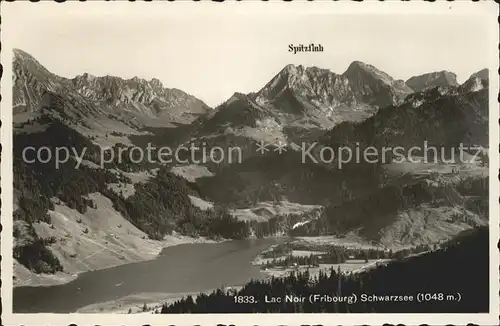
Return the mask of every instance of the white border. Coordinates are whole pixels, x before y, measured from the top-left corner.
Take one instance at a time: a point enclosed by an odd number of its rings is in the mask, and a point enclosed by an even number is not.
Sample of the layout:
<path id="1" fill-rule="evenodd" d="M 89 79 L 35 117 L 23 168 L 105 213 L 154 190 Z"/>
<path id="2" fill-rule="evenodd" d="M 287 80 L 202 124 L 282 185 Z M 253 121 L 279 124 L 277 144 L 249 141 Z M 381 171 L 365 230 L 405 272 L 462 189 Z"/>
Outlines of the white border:
<path id="1" fill-rule="evenodd" d="M 381 325 L 385 323 L 398 324 L 464 324 L 471 323 L 485 325 L 498 324 L 499 308 L 499 256 L 497 246 L 499 235 L 499 184 L 498 180 L 499 164 L 498 148 L 499 130 L 499 107 L 497 101 L 499 80 L 497 73 L 499 65 L 498 47 L 499 41 L 497 17 L 499 8 L 493 1 L 476 3 L 468 2 L 443 2 L 431 3 L 419 1 L 405 2 L 315 2 L 295 1 L 293 3 L 237 2 L 216 3 L 210 2 L 137 2 L 133 3 L 123 2 L 68 2 L 61 4 L 50 2 L 29 3 L 18 1 L 11 3 L 1 2 L 2 23 L 1 28 L 2 49 L 1 56 L 4 72 L 1 83 L 2 99 L 0 112 L 2 123 L 0 138 L 3 149 L 1 164 L 2 205 L 1 212 L 3 226 L 1 248 L 2 257 L 1 268 L 2 285 L 1 289 L 3 314 L 2 318 L 4 325 L 67 325 L 71 323 L 100 325 L 141 325 L 145 324 L 194 325 L 234 324 L 239 325 L 267 325 L 272 324 L 291 325 L 314 324 L 340 324 L 345 325 L 360 324 Z M 62 6 L 66 12 L 76 15 L 81 11 L 126 15 L 161 15 L 166 10 L 181 15 L 217 14 L 254 13 L 260 15 L 274 14 L 278 15 L 299 11 L 305 13 L 340 14 L 390 14 L 481 15 L 491 23 L 491 43 L 489 108 L 490 116 L 490 241 L 490 314 L 197 314 L 152 315 L 146 314 L 129 315 L 107 314 L 12 314 L 12 279 L 13 269 L 12 246 L 12 205 L 13 201 L 12 184 L 12 140 L 12 48 L 9 44 L 9 39 L 15 37 L 15 30 L 24 26 L 16 26 L 15 14 L 27 6 L 30 14 L 54 16 L 54 8 L 58 13 Z"/>

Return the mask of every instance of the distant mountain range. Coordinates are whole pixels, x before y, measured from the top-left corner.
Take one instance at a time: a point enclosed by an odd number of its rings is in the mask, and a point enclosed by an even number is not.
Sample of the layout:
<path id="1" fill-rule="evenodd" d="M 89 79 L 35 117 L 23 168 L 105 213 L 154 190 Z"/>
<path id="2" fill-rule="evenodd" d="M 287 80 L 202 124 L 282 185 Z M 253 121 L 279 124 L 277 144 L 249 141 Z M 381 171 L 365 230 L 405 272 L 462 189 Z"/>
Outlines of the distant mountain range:
<path id="1" fill-rule="evenodd" d="M 280 234 L 341 236 L 352 233 L 364 239 L 388 246 L 438 242 L 450 238 L 460 231 L 487 224 L 488 80 L 488 69 L 480 70 L 459 86 L 454 73 L 445 71 L 427 73 L 404 81 L 395 79 L 371 65 L 354 61 L 342 75 L 316 67 L 287 65 L 259 90 L 248 94 L 236 93 L 216 108 L 210 108 L 202 101 L 178 89 L 165 88 L 159 80 L 125 79 L 111 76 L 95 77 L 85 73 L 72 79 L 60 77 L 50 72 L 28 53 L 15 49 L 13 67 L 15 243 L 15 259 L 26 269 L 39 273 L 53 273 L 60 270 L 81 271 L 105 266 L 97 264 L 92 267 L 75 263 L 74 257 L 88 254 L 76 243 L 89 240 L 107 247 L 105 237 L 92 237 L 99 232 L 119 234 L 126 238 L 141 234 L 134 242 L 144 247 L 172 232 L 212 238 L 242 238 Z M 302 163 L 299 142 L 317 142 L 316 152 L 325 147 L 401 146 L 406 149 L 424 142 L 447 149 L 462 145 L 481 147 L 481 156 L 469 164 L 439 162 L 435 164 L 350 163 L 338 170 L 335 162 L 330 164 Z M 240 146 L 244 152 L 242 164 L 175 164 L 113 162 L 100 169 L 99 150 L 104 147 L 129 150 L 133 145 L 143 147 L 150 141 L 157 145 L 175 146 L 189 142 L 205 143 L 209 146 Z M 72 159 L 59 170 L 48 164 L 28 164 L 21 159 L 22 147 L 35 146 L 88 148 L 81 168 L 75 171 Z M 95 217 L 104 211 L 130 224 L 129 236 L 109 225 L 97 224 Z M 262 140 L 269 142 L 282 141 L 288 150 L 281 155 L 271 151 L 263 156 L 255 151 L 255 143 Z M 62 217 L 75 222 L 75 230 L 61 230 L 56 224 Z M 60 241 L 67 232 L 72 236 L 63 247 Z"/>
<path id="2" fill-rule="evenodd" d="M 19 119 L 23 119 L 23 113 L 36 113 L 45 106 L 50 106 L 51 93 L 62 95 L 68 100 L 78 103 L 78 109 L 69 103 L 63 108 L 66 113 L 74 111 L 75 116 L 86 118 L 110 117 L 137 128 L 152 127 L 168 127 L 178 123 L 189 124 L 201 116 L 202 121 L 215 128 L 227 126 L 257 128 L 259 124 L 264 127 L 279 129 L 290 127 L 329 129 L 343 121 L 362 121 L 375 113 L 379 108 L 401 104 L 409 94 L 439 87 L 459 87 L 455 74 L 445 71 L 429 73 L 409 78 L 406 82 L 395 79 L 371 65 L 354 61 L 342 75 L 322 68 L 287 65 L 261 89 L 254 93 L 246 94 L 237 93 L 213 111 L 202 101 L 180 90 L 165 88 L 158 79 L 146 80 L 135 77 L 128 80 L 112 76 L 96 77 L 86 73 L 71 79 L 60 77 L 50 72 L 28 53 L 16 48 L 14 52 L 14 112 Z M 488 71 L 485 69 L 474 74 L 461 86 L 466 91 L 476 91 L 487 86 Z"/>
<path id="3" fill-rule="evenodd" d="M 14 78 L 14 93 L 13 104 L 15 113 L 36 112 L 41 108 L 42 103 L 50 106 L 50 102 L 43 102 L 50 96 L 46 94 L 54 93 L 62 95 L 87 107 L 92 106 L 91 113 L 97 116 L 110 116 L 134 122 L 138 126 L 165 126 L 169 123 L 190 123 L 200 115 L 207 113 L 209 107 L 202 101 L 180 90 L 164 88 L 161 82 L 157 78 L 149 81 L 135 77 L 128 80 L 113 76 L 95 77 L 86 73 L 71 79 L 56 76 L 43 67 L 38 61 L 26 52 L 16 49 L 14 53 L 14 62 L 13 66 Z M 71 110 L 72 106 L 68 104 L 64 110 Z"/>

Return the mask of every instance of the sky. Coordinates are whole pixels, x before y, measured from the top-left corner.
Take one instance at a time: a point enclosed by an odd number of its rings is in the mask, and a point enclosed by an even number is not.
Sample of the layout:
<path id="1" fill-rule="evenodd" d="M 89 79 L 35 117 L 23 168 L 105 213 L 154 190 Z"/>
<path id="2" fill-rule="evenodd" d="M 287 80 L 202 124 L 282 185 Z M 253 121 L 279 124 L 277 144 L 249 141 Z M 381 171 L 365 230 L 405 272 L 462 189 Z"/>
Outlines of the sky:
<path id="1" fill-rule="evenodd" d="M 216 106 L 236 92 L 247 93 L 257 91 L 288 63 L 329 69 L 337 73 L 343 73 L 352 61 L 358 60 L 373 65 L 397 79 L 407 79 L 412 76 L 434 71 L 447 70 L 457 73 L 459 82 L 463 82 L 473 73 L 488 66 L 488 26 L 482 17 L 455 15 L 391 15 L 387 14 L 373 15 L 331 14 L 323 13 L 307 14 L 297 11 L 285 14 L 245 13 L 240 11 L 230 15 L 212 11 L 204 15 L 185 12 L 181 15 L 154 12 L 119 15 L 108 10 L 95 11 L 73 10 L 74 6 L 58 5 L 50 10 L 37 10 L 38 4 L 28 4 L 30 8 L 15 11 L 15 26 L 10 32 L 9 46 L 22 49 L 31 54 L 48 69 L 58 75 L 70 78 L 85 72 L 98 76 L 113 75 L 128 78 L 136 76 L 147 79 L 158 78 L 167 87 L 180 89 L 201 99 L 211 106 Z M 288 51 L 289 44 L 310 44 L 322 44 L 324 52 L 294 54 Z"/>

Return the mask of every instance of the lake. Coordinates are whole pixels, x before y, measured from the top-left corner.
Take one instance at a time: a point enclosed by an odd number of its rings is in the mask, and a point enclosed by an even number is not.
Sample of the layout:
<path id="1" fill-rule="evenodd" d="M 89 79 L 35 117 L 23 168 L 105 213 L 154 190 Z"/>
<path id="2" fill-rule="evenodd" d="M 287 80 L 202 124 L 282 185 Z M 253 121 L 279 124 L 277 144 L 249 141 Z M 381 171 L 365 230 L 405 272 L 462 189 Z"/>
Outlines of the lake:
<path id="1" fill-rule="evenodd" d="M 279 241 L 277 238 L 232 241 L 212 244 L 186 244 L 165 248 L 157 259 L 123 265 L 106 269 L 83 273 L 75 280 L 66 284 L 47 287 L 20 287 L 14 288 L 13 299 L 13 311 L 17 313 L 44 312 L 63 313 L 74 312 L 80 308 L 91 304 L 113 300 L 136 293 L 149 292 L 175 293 L 205 291 L 223 286 L 232 286 L 243 285 L 251 279 L 264 278 L 258 267 L 250 264 L 260 252 Z"/>

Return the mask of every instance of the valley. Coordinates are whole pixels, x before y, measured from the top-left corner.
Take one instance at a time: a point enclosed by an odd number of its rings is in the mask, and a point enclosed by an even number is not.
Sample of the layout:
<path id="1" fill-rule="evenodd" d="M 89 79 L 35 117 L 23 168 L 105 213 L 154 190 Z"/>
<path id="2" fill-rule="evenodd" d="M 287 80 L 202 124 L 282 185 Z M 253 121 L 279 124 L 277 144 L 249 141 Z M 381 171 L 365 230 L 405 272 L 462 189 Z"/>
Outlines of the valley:
<path id="1" fill-rule="evenodd" d="M 164 87 L 158 79 L 96 77 L 85 73 L 72 79 L 55 76 L 26 51 L 14 50 L 14 109 L 14 308 L 21 312 L 46 311 L 70 312 L 111 310 L 124 312 L 142 300 L 150 305 L 161 300 L 179 301 L 187 295 L 202 292 L 205 296 L 222 286 L 244 289 L 248 282 L 300 277 L 319 278 L 337 269 L 348 278 L 397 265 L 402 261 L 433 261 L 459 235 L 488 227 L 488 143 L 488 71 L 478 71 L 460 85 L 452 72 L 436 72 L 415 76 L 407 81 L 395 79 L 371 65 L 354 60 L 341 75 L 315 66 L 287 65 L 262 87 L 249 94 L 236 93 L 214 109 L 182 90 Z M 400 163 L 390 152 L 386 160 L 371 163 L 350 161 L 338 168 L 338 158 L 330 162 L 303 161 L 299 143 L 316 142 L 315 155 L 327 148 L 379 149 L 399 147 L 406 153 L 416 146 L 434 146 L 440 150 L 430 154 L 430 162 L 414 162 L 425 153 L 406 154 Z M 210 149 L 236 147 L 242 150 L 241 161 L 199 162 L 185 153 L 182 162 L 135 160 L 132 154 L 146 150 L 148 144 L 174 149 L 192 144 Z M 53 158 L 44 163 L 27 163 L 23 156 L 28 146 L 53 150 L 64 147 L 84 153 L 78 169 L 74 155 L 57 166 Z M 282 153 L 271 147 L 260 154 L 255 147 L 260 141 L 284 144 Z M 117 155 L 121 160 L 105 160 L 102 155 L 103 148 Z M 460 147 L 481 149 L 477 156 L 471 151 L 459 151 Z"/>

